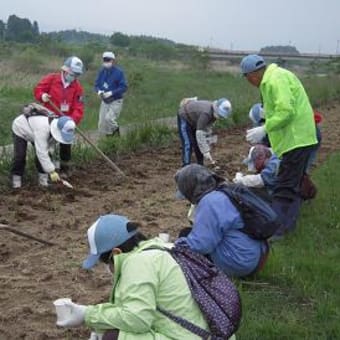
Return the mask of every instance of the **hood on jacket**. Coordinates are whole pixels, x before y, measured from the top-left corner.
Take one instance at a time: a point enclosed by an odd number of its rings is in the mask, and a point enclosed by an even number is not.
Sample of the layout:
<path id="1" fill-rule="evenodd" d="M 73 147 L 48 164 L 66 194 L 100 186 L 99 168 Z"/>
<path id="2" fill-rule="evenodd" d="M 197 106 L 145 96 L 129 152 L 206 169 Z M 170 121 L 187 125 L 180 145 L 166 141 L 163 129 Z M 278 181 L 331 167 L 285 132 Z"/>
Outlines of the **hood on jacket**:
<path id="1" fill-rule="evenodd" d="M 206 194 L 216 189 L 219 184 L 226 180 L 215 173 L 205 167 L 201 165 L 195 164 L 189 164 L 176 172 L 175 179 L 178 189 L 183 195 L 187 199 L 193 204 L 197 204 L 202 197 Z"/>

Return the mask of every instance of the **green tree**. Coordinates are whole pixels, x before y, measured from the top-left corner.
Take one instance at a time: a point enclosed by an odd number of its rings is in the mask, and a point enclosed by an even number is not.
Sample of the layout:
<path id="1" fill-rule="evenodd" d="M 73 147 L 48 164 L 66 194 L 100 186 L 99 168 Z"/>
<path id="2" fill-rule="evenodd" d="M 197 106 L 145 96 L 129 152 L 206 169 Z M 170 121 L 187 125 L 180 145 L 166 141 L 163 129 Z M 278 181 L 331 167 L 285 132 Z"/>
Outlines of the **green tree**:
<path id="1" fill-rule="evenodd" d="M 0 21 L 0 41 L 3 41 L 5 37 L 6 27 L 5 23 L 1 20 Z"/>
<path id="2" fill-rule="evenodd" d="M 110 41 L 113 45 L 122 47 L 126 47 L 130 45 L 130 40 L 129 36 L 119 32 L 116 32 L 111 36 Z"/>
<path id="3" fill-rule="evenodd" d="M 7 22 L 6 36 L 6 40 L 12 41 L 23 42 L 37 42 L 39 35 L 39 31 L 37 21 L 33 26 L 28 19 L 24 18 L 20 18 L 15 15 L 10 15 Z"/>

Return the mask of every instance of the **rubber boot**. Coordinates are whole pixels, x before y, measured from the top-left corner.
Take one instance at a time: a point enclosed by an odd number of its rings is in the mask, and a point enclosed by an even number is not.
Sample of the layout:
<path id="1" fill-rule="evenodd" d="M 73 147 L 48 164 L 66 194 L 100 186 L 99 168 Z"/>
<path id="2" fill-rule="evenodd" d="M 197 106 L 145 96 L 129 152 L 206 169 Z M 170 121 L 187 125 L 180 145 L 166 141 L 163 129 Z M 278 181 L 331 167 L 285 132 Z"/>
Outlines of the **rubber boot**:
<path id="1" fill-rule="evenodd" d="M 13 175 L 12 178 L 12 188 L 15 189 L 21 188 L 22 184 L 22 177 L 17 175 Z"/>
<path id="2" fill-rule="evenodd" d="M 38 175 L 38 179 L 39 185 L 43 187 L 47 187 L 49 186 L 48 181 L 48 174 L 44 173 L 39 173 Z"/>

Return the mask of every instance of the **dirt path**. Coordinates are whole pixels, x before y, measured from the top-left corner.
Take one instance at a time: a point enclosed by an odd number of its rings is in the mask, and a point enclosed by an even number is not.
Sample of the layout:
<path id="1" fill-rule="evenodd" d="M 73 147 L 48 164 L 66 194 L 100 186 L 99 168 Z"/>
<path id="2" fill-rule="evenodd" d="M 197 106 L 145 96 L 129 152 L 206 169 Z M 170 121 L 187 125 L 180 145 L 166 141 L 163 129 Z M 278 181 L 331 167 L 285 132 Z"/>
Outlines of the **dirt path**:
<path id="1" fill-rule="evenodd" d="M 87 339 L 89 332 L 84 329 L 67 331 L 55 327 L 55 316 L 52 301 L 59 297 L 71 297 L 76 302 L 90 304 L 106 301 L 110 293 L 111 285 L 111 278 L 100 265 L 92 272 L 87 272 L 81 269 L 80 265 L 87 252 L 86 231 L 88 227 L 99 215 L 112 212 L 126 215 L 131 219 L 145 222 L 144 232 L 152 237 L 165 230 L 175 237 L 179 229 L 187 225 L 186 214 L 188 205 L 183 201 L 176 201 L 174 197 L 175 187 L 173 177 L 180 164 L 180 154 L 179 143 L 175 142 L 172 147 L 144 151 L 124 156 L 114 161 L 128 175 L 126 180 L 119 179 L 106 164 L 100 161 L 85 165 L 74 174 L 71 180 L 76 189 L 72 191 L 62 188 L 42 192 L 38 187 L 25 187 L 19 192 L 0 193 L 0 223 L 9 224 L 23 231 L 56 243 L 56 246 L 48 247 L 31 240 L 1 230 L 0 253 L 0 340 L 11 339 L 41 340 L 48 339 Z M 217 148 L 213 151 L 225 171 L 232 175 L 239 170 L 245 170 L 239 162 L 247 155 L 248 147 L 244 139 L 245 128 L 237 128 L 218 132 L 219 140 Z M 332 152 L 340 149 L 340 135 L 338 131 L 340 124 L 340 105 L 324 107 L 323 143 L 319 157 L 320 162 Z"/>

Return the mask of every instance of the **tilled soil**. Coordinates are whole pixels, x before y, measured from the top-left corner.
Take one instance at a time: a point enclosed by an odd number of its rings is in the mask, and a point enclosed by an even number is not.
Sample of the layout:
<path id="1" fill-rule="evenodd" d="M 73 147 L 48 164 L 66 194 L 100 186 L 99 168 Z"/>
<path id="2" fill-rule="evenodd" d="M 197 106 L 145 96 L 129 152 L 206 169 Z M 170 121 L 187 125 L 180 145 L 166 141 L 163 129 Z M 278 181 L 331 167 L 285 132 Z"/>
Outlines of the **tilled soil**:
<path id="1" fill-rule="evenodd" d="M 100 265 L 93 271 L 81 270 L 81 263 L 87 253 L 86 230 L 100 215 L 113 212 L 144 223 L 143 232 L 152 237 L 161 232 L 168 232 L 174 240 L 180 228 L 188 225 L 186 217 L 188 202 L 175 200 L 174 174 L 180 165 L 180 146 L 178 141 L 167 147 L 145 150 L 123 156 L 114 160 L 127 176 L 123 178 L 118 176 L 101 160 L 79 166 L 70 179 L 75 190 L 57 186 L 44 191 L 33 185 L 26 185 L 19 191 L 8 191 L 0 194 L 0 223 L 13 226 L 18 230 L 54 243 L 54 246 L 49 246 L 1 229 L 0 248 L 0 339 L 19 339 L 32 340 L 55 339 L 87 339 L 90 331 L 84 328 L 70 330 L 58 329 L 55 324 L 56 320 L 53 301 L 60 297 L 71 297 L 76 303 L 91 304 L 107 301 L 111 288 L 111 278 Z M 248 146 L 244 138 L 246 127 L 218 131 L 219 140 L 213 154 L 218 160 L 226 177 L 232 178 L 236 171 L 246 171 L 241 162 L 248 152 Z M 323 141 L 318 160 L 318 164 L 334 151 L 339 150 L 340 135 L 337 130 L 340 123 L 340 105 L 330 105 L 323 108 L 324 120 L 322 127 Z"/>

